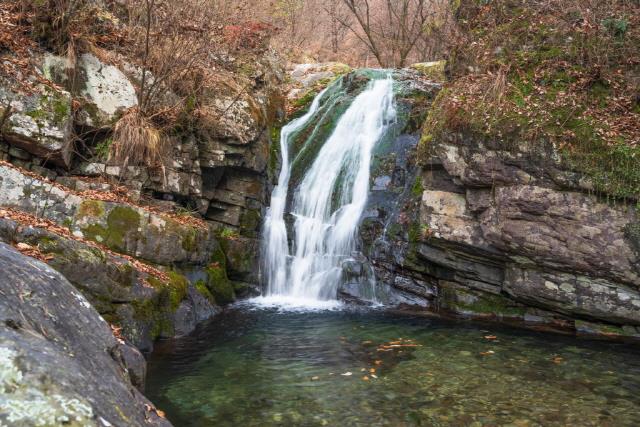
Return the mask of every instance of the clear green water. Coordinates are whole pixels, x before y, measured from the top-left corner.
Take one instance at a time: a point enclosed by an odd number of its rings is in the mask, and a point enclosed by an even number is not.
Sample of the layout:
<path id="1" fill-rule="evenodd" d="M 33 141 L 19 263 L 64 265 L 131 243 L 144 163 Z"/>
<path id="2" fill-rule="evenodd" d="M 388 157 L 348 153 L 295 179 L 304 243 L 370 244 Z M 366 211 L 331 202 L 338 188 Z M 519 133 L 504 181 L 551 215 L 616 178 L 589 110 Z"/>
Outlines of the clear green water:
<path id="1" fill-rule="evenodd" d="M 238 426 L 609 426 L 640 426 L 640 354 L 638 350 L 620 345 L 588 342 L 560 336 L 461 323 L 450 323 L 415 317 L 405 317 L 374 312 L 280 313 L 264 309 L 253 311 L 242 307 L 229 310 L 193 336 L 161 345 L 151 359 L 146 393 L 177 427 Z"/>

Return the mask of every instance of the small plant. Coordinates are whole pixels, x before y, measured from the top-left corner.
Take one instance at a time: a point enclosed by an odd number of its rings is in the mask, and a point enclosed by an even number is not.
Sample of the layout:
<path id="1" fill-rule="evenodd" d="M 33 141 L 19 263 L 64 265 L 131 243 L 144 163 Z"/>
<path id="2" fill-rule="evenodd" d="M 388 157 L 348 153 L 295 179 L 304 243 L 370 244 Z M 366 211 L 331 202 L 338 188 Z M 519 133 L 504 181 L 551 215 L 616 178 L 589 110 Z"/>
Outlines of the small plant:
<path id="1" fill-rule="evenodd" d="M 111 146 L 113 142 L 112 138 L 107 138 L 96 145 L 95 149 L 95 153 L 98 158 L 102 160 L 107 160 L 110 152 Z"/>
<path id="2" fill-rule="evenodd" d="M 235 240 L 239 238 L 239 234 L 236 230 L 226 227 L 225 227 L 220 231 L 219 235 L 222 239 L 231 240 Z"/>

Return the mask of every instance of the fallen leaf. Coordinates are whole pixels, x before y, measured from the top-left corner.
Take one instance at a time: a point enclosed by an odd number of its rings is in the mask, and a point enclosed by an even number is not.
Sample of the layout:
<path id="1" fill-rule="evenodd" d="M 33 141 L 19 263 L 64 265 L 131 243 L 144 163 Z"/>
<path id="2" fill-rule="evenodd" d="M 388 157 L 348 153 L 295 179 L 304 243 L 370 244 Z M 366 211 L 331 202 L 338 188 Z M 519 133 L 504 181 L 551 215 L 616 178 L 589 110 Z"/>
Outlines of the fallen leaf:
<path id="1" fill-rule="evenodd" d="M 371 373 L 375 373 L 376 371 L 376 369 L 374 368 L 370 368 L 369 372 Z"/>
<path id="2" fill-rule="evenodd" d="M 365 381 L 369 381 L 369 377 L 368 376 L 364 376 L 361 378 Z"/>
<path id="3" fill-rule="evenodd" d="M 317 376 L 315 376 L 310 379 L 313 381 L 319 380 L 319 377 Z"/>
<path id="4" fill-rule="evenodd" d="M 352 372 L 347 372 L 340 375 L 344 376 L 349 376 L 353 375 Z"/>
<path id="5" fill-rule="evenodd" d="M 488 335 L 483 337 L 486 339 L 489 340 L 496 340 L 497 338 L 497 336 L 493 335 Z"/>

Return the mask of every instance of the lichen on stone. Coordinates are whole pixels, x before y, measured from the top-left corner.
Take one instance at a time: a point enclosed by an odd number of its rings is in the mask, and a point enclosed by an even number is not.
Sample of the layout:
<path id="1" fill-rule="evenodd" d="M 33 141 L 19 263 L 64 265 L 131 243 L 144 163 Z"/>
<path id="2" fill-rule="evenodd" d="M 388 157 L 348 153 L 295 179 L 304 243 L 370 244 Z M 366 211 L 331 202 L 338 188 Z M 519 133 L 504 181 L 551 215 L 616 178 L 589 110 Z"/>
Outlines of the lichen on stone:
<path id="1" fill-rule="evenodd" d="M 65 395 L 58 392 L 52 392 L 39 381 L 27 380 L 17 363 L 18 353 L 12 349 L 5 347 L 0 347 L 0 426 L 3 420 L 14 426 L 34 426 L 39 427 L 63 425 L 74 427 L 95 426 L 92 407 L 83 398 Z"/>

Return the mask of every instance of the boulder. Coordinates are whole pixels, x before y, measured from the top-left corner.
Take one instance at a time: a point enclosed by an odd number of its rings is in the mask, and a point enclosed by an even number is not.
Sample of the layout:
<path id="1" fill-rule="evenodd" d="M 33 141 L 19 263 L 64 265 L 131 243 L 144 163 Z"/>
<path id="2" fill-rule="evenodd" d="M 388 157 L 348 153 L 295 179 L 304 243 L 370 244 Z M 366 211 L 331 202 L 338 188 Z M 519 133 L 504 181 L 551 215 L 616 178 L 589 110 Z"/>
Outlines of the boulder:
<path id="1" fill-rule="evenodd" d="M 45 264 L 20 254 L 7 245 L 0 243 L 0 287 L 3 296 L 0 300 L 0 371 L 0 419 L 4 425 L 31 426 L 43 423 L 54 426 L 170 426 L 169 422 L 159 417 L 151 404 L 134 386 L 122 360 L 122 349 L 107 324 L 80 293 L 61 275 Z"/>
<path id="2" fill-rule="evenodd" d="M 50 54 L 46 54 L 43 59 L 41 68 L 44 76 L 52 81 L 64 86 L 81 101 L 81 106 L 76 115 L 76 124 L 91 128 L 111 127 L 124 111 L 138 104 L 135 88 L 130 80 L 118 67 L 104 63 L 92 54 L 86 53 L 79 57 L 74 70 L 66 58 Z"/>
<path id="3" fill-rule="evenodd" d="M 71 151 L 67 145 L 70 141 L 70 133 L 73 122 L 71 96 L 69 92 L 44 85 L 36 85 L 32 93 L 22 93 L 16 90 L 12 90 L 10 84 L 0 79 L 0 125 L 3 138 L 12 145 L 25 151 L 59 166 L 68 166 L 70 162 L 70 155 Z"/>

